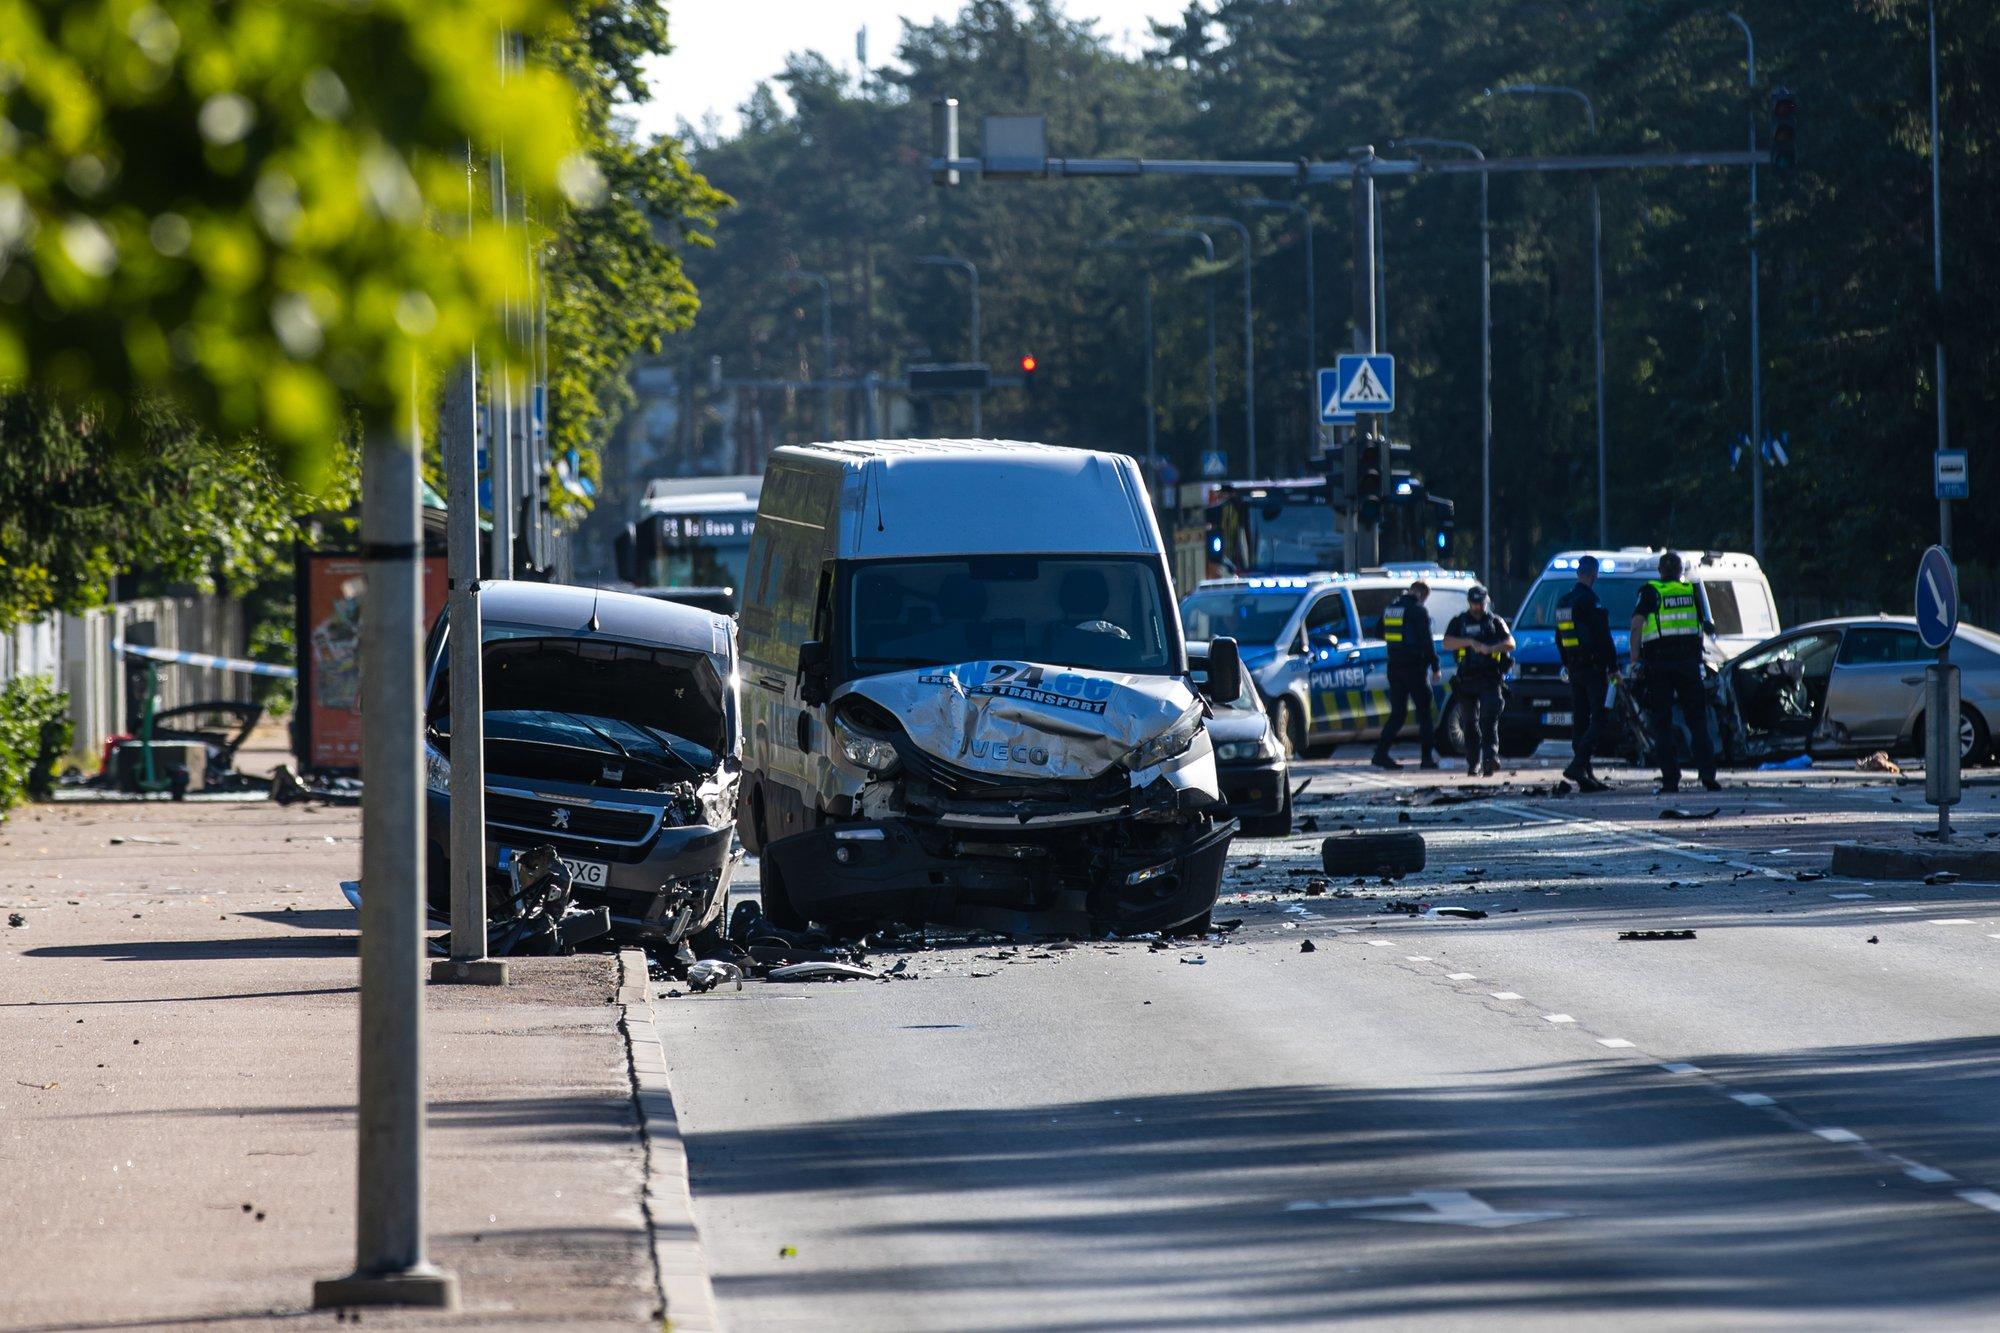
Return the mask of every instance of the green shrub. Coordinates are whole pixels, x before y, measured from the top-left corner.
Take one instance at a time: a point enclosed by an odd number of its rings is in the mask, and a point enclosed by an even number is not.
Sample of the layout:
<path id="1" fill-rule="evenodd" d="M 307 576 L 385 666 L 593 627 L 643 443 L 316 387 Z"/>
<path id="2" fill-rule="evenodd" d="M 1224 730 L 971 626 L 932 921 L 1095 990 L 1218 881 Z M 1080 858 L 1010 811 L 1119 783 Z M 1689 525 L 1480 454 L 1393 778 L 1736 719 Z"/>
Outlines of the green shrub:
<path id="1" fill-rule="evenodd" d="M 19 677 L 0 687 L 0 813 L 27 797 L 44 797 L 51 791 L 54 765 L 70 748 L 72 729 L 67 713 L 68 697 L 49 677 Z"/>

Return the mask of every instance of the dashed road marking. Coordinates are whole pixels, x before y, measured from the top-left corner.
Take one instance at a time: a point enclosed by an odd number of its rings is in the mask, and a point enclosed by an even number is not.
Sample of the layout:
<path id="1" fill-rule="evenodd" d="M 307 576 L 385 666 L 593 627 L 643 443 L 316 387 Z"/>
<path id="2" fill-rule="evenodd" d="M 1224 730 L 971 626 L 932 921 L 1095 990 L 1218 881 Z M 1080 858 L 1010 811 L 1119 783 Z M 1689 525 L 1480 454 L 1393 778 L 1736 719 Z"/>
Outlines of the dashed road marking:
<path id="1" fill-rule="evenodd" d="M 1757 1093 L 1733 1092 L 1728 1095 L 1733 1099 L 1743 1105 L 1753 1107 L 1769 1107 L 1774 1105 L 1774 1099 L 1763 1094 Z"/>
<path id="2" fill-rule="evenodd" d="M 1921 1183 L 1932 1184 L 1948 1183 L 1956 1179 L 1949 1172 L 1920 1164 L 1913 1164 L 1905 1168 L 1904 1174 Z"/>
<path id="3" fill-rule="evenodd" d="M 1492 998 L 1509 1001 L 1523 999 L 1522 995 L 1518 993 L 1509 991 L 1490 992 Z"/>
<path id="4" fill-rule="evenodd" d="M 1411 962 L 1425 962 L 1432 961 L 1431 956 L 1419 955 L 1406 955 L 1405 960 Z"/>
<path id="5" fill-rule="evenodd" d="M 1392 942 L 1383 940 L 1369 940 L 1365 942 L 1372 947 L 1392 947 Z"/>
<path id="6" fill-rule="evenodd" d="M 1906 913 L 1913 913 L 1919 910 L 1917 906 L 1907 905 L 1894 905 L 1890 906 L 1880 906 L 1873 909 L 1879 913 L 1889 914 Z"/>
<path id="7" fill-rule="evenodd" d="M 1704 1072 L 1701 1068 L 1691 1063 L 1679 1062 L 1664 1062 L 1659 1067 L 1666 1072 L 1678 1075 L 1700 1074 Z"/>
<path id="8" fill-rule="evenodd" d="M 1813 1134 L 1828 1142 L 1837 1143 L 1852 1143 L 1861 1141 L 1861 1136 L 1847 1129 L 1834 1127 L 1820 1127 L 1812 1129 Z"/>
<path id="9" fill-rule="evenodd" d="M 1874 895 L 1862 892 L 1831 893 L 1830 898 L 1837 900 L 1866 900 L 1873 899 Z"/>
<path id="10" fill-rule="evenodd" d="M 1447 974 L 1447 979 L 1451 979 L 1457 981 L 1465 981 L 1477 979 L 1475 974 L 1462 972 Z M 2000 936 L 1995 936 L 1995 938 L 2000 938 Z"/>
<path id="11" fill-rule="evenodd" d="M 1940 925 L 1955 925 L 1974 924 L 1973 919 L 1963 918 L 1946 918 L 1942 919 L 1932 919 L 1929 924 Z"/>
<path id="12" fill-rule="evenodd" d="M 1955 1192 L 1957 1197 L 1976 1206 L 2000 1213 L 2000 1193 L 1985 1189 L 1968 1189 Z"/>
<path id="13" fill-rule="evenodd" d="M 1631 1048 L 1635 1045 L 1632 1041 L 1621 1038 L 1597 1038 L 1598 1044 L 1614 1049 Z"/>
<path id="14" fill-rule="evenodd" d="M 1559 1014 L 1547 1014 L 1543 1016 L 1545 1021 L 1555 1025 L 1573 1024 L 1577 1021 L 1572 1015 L 1557 1013 Z"/>

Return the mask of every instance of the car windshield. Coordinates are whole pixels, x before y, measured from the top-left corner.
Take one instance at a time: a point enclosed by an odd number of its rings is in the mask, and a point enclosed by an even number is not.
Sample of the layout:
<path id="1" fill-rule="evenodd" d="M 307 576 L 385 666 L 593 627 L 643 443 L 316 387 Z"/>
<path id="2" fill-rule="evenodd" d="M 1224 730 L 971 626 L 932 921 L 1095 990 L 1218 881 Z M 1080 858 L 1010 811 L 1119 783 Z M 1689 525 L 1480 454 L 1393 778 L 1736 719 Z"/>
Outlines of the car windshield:
<path id="1" fill-rule="evenodd" d="M 1304 589 L 1292 588 L 1257 589 L 1236 587 L 1197 590 L 1184 598 L 1180 606 L 1186 634 L 1195 641 L 1230 636 L 1245 645 L 1269 645 L 1276 642 L 1305 594 Z"/>
<path id="2" fill-rule="evenodd" d="M 1546 575 L 1536 583 L 1513 626 L 1515 630 L 1547 630 L 1555 627 L 1557 602 L 1575 583 L 1574 577 L 1564 575 Z M 1600 576 L 1593 587 L 1606 610 L 1610 626 L 1614 632 L 1627 630 L 1640 592 L 1649 580 L 1643 578 Z"/>
<path id="3" fill-rule="evenodd" d="M 1162 573 L 1156 562 L 1142 557 L 1087 555 L 1005 555 L 872 562 L 856 566 L 851 575 L 850 657 L 858 675 L 990 659 L 1025 660 L 1094 670 L 1169 675 L 1180 667 L 1166 611 Z"/>

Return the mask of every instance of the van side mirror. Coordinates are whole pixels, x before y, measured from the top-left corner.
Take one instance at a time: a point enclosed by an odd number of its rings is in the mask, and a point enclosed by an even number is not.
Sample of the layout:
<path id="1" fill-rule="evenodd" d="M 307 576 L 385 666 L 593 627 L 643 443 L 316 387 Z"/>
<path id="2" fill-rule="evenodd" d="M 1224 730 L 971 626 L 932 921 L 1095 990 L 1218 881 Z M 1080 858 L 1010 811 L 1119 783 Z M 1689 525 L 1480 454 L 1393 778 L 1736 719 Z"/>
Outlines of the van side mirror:
<path id="1" fill-rule="evenodd" d="M 1210 699 L 1220 702 L 1234 701 L 1242 691 L 1242 666 L 1237 641 L 1228 637 L 1219 637 L 1211 640 L 1207 668 L 1207 679 L 1204 690 Z"/>
<path id="2" fill-rule="evenodd" d="M 798 688 L 801 701 L 811 707 L 823 706 L 828 700 L 831 688 L 829 663 L 830 659 L 826 643 L 819 640 L 808 640 L 800 644 L 798 655 Z"/>

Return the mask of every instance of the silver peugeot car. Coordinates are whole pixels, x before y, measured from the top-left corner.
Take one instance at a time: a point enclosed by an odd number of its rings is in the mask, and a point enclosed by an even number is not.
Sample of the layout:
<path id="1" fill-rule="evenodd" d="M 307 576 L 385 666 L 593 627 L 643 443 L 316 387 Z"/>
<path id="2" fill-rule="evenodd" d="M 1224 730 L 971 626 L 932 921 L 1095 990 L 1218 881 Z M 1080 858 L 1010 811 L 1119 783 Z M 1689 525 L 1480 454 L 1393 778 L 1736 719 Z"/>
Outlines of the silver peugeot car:
<path id="1" fill-rule="evenodd" d="M 1925 670 L 1938 656 L 1922 644 L 1912 617 L 1876 616 L 1822 620 L 1794 627 L 1741 653 L 1722 668 L 1720 684 L 1725 749 L 1739 762 L 1801 754 L 1829 757 L 1887 751 L 1893 755 L 1921 753 Z M 2000 723 L 2000 634 L 1964 625 L 1952 644 L 1950 658 L 1961 670 L 1960 752 L 1965 764 L 1983 762 L 1991 755 L 1995 725 Z"/>

